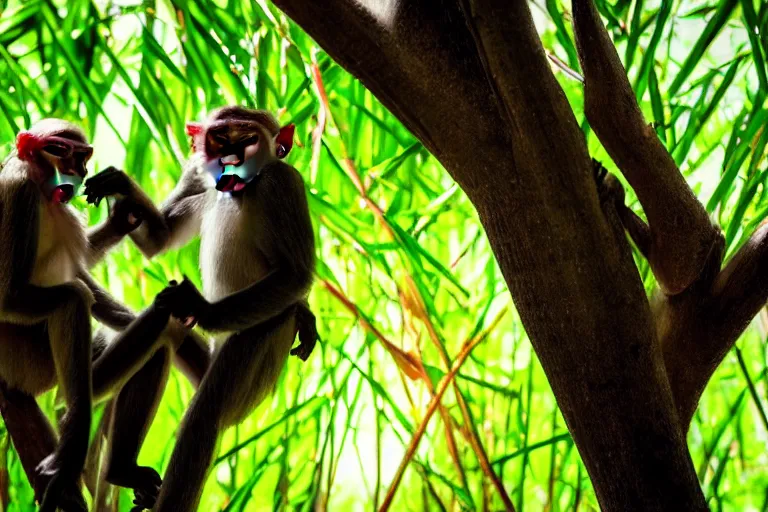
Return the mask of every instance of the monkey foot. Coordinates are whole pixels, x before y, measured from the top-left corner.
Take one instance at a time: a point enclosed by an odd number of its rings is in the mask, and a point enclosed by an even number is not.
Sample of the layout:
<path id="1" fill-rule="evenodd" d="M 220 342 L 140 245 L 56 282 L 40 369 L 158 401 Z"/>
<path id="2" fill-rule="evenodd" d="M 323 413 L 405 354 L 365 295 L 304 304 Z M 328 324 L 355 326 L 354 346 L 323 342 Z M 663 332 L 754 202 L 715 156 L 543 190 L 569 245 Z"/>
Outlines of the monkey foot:
<path id="1" fill-rule="evenodd" d="M 114 485 L 127 488 L 134 489 L 134 506 L 131 511 L 140 511 L 146 509 L 151 510 L 158 496 L 162 480 L 159 474 L 153 469 L 149 467 L 137 466 L 130 470 L 117 472 L 111 471 L 107 478 L 108 482 Z"/>
<path id="2" fill-rule="evenodd" d="M 607 169 L 603 166 L 601 162 L 593 158 L 592 157 L 592 162 L 593 176 L 598 188 L 600 188 L 607 174 Z"/>
<path id="3" fill-rule="evenodd" d="M 58 504 L 59 508 L 64 512 L 88 512 L 87 504 L 78 486 L 77 485 L 73 485 L 63 490 Z"/>
<path id="4" fill-rule="evenodd" d="M 82 494 L 79 484 L 76 482 L 66 485 L 58 491 L 50 488 L 47 502 L 44 498 L 47 489 L 53 478 L 46 475 L 41 475 L 37 485 L 41 487 L 42 491 L 38 499 L 41 510 L 56 509 L 65 512 L 88 512 L 87 504 Z M 59 496 L 54 496 L 57 491 Z M 54 495 L 50 495 L 51 491 Z"/>

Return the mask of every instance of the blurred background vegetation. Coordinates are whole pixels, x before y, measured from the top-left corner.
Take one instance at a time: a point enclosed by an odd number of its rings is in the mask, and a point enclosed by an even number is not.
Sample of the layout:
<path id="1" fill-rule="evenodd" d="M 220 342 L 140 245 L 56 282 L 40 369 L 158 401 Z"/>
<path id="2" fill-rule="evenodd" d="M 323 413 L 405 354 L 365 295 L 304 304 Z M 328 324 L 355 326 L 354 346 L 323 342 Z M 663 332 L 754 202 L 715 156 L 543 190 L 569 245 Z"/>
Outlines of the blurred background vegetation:
<path id="1" fill-rule="evenodd" d="M 281 122 L 297 124 L 297 145 L 288 158 L 305 177 L 315 229 L 319 264 L 311 299 L 322 340 L 308 362 L 290 359 L 275 395 L 224 437 L 200 507 L 200 511 L 373 510 L 382 502 L 415 434 L 427 425 L 395 495 L 393 510 L 501 510 L 503 505 L 489 475 L 498 476 L 518 510 L 597 510 L 591 485 L 520 322 L 470 202 L 420 143 L 359 84 L 266 0 L 91 1 L 0 0 L 0 152 L 8 154 L 17 131 L 48 115 L 77 121 L 94 138 L 92 174 L 110 165 L 122 167 L 159 201 L 173 188 L 190 148 L 183 124 L 222 104 L 237 103 L 275 110 Z M 701 200 L 726 232 L 731 253 L 768 212 L 766 161 L 768 4 L 757 0 L 598 0 L 643 108 Z M 768 357 L 765 324 L 757 319 L 719 369 L 703 397 L 688 438 L 702 486 L 713 510 L 768 510 Z M 197 243 L 149 263 L 127 242 L 94 271 L 98 279 L 133 308 L 143 309 L 169 280 L 185 273 L 199 282 Z M 530 4 L 553 67 L 587 135 L 592 154 L 614 168 L 584 121 L 580 78 L 566 1 L 534 0 Z M 175 370 L 139 460 L 163 472 L 193 387 Z M 3 428 L 0 432 L 0 496 L 6 511 L 34 511 L 33 495 Z M 431 420 L 428 405 L 453 362 L 461 365 Z M 107 207 L 87 208 L 82 200 L 77 203 L 92 224 L 105 219 Z M 113 494 L 115 510 L 130 510 L 130 494 Z M 636 259 L 650 293 L 655 283 L 643 260 Z M 40 400 L 53 418 L 52 392 Z"/>

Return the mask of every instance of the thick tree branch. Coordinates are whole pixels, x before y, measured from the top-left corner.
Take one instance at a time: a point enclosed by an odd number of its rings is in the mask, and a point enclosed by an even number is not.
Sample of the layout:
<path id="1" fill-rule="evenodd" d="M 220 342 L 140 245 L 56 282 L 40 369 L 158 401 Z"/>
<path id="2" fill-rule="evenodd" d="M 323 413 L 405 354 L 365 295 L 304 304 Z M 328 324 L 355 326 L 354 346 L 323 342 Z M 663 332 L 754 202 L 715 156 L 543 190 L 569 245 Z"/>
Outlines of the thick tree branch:
<path id="1" fill-rule="evenodd" d="M 666 371 L 676 405 L 681 428 L 686 433 L 701 396 L 709 380 L 735 342 L 768 299 L 768 225 L 764 223 L 721 271 L 724 243 L 722 236 L 718 236 L 710 256 L 697 280 L 683 292 L 674 296 L 656 294 L 652 300 L 655 320 L 664 357 Z M 642 251 L 648 228 L 623 202 L 624 194 L 620 183 L 609 174 L 601 186 L 601 196 L 609 196 L 617 210 L 623 226 Z"/>
<path id="2" fill-rule="evenodd" d="M 274 0 L 275 4 L 308 32 L 333 59 L 356 76 L 445 166 L 454 179 L 469 193 L 474 189 L 487 187 L 483 175 L 502 172 L 508 180 L 514 179 L 511 166 L 499 169 L 495 163 L 508 157 L 509 143 L 505 124 L 500 116 L 460 9 L 453 1 L 401 2 L 389 0 Z"/>
<path id="3" fill-rule="evenodd" d="M 708 258 L 719 232 L 711 223 L 705 210 L 686 183 L 672 158 L 642 115 L 616 50 L 601 20 L 592 0 L 573 0 L 573 19 L 578 51 L 585 78 L 585 114 L 606 149 L 636 193 L 648 219 L 652 239 L 648 254 L 650 264 L 660 286 L 666 294 L 673 295 L 682 292 L 697 279 Z"/>
<path id="4" fill-rule="evenodd" d="M 751 237 L 749 241 L 734 255 L 717 278 L 712 291 L 715 309 L 714 313 L 720 337 L 734 339 L 740 335 L 768 300 L 768 224 L 763 224 Z"/>
<path id="5" fill-rule="evenodd" d="M 707 510 L 678 422 L 660 354 L 655 349 L 656 336 L 649 307 L 626 240 L 618 236 L 600 209 L 584 142 L 567 103 L 550 70 L 525 1 L 463 3 L 468 19 L 456 1 L 414 2 L 371 0 L 276 0 L 277 5 L 305 29 L 335 60 L 350 71 L 420 138 L 457 181 L 475 205 L 527 331 L 590 474 L 603 510 Z M 360 5 L 377 5 L 375 16 Z"/>

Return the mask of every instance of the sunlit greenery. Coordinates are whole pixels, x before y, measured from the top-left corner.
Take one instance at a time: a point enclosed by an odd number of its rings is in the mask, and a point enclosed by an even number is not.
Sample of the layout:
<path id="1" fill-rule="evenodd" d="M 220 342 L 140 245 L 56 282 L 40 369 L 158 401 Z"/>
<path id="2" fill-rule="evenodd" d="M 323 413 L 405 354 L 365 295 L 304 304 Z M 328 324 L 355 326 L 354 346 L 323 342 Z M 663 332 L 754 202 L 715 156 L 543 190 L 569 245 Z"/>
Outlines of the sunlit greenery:
<path id="1" fill-rule="evenodd" d="M 30 1 L 0 0 L 0 151 L 9 154 L 17 131 L 48 115 L 77 121 L 94 140 L 93 174 L 111 164 L 123 168 L 159 202 L 174 186 L 190 148 L 183 124 L 222 104 L 239 103 L 277 111 L 281 122 L 297 124 L 297 145 L 288 158 L 305 176 L 317 241 L 318 269 L 311 300 L 322 340 L 307 363 L 291 357 L 276 392 L 243 423 L 225 434 L 199 510 L 373 510 L 381 503 L 443 377 L 470 342 L 477 342 L 431 419 L 395 495 L 392 510 L 502 510 L 502 500 L 479 461 L 483 450 L 518 510 L 596 510 L 598 502 L 520 322 L 471 203 L 432 156 L 364 87 L 325 55 L 305 33 L 265 0 Z M 600 1 L 600 5 L 644 110 L 704 204 L 726 231 L 731 253 L 768 212 L 766 161 L 768 4 L 757 0 Z M 713 377 L 692 425 L 688 443 L 705 493 L 714 510 L 768 510 L 768 453 L 766 321 L 750 329 Z M 127 241 L 94 271 L 99 280 L 134 309 L 145 308 L 169 280 L 186 274 L 200 284 L 196 243 L 149 262 Z M 615 169 L 584 121 L 578 69 L 566 1 L 536 0 L 530 4 L 555 71 L 587 135 L 592 155 Z M 174 371 L 139 461 L 162 471 L 169 459 L 181 417 L 193 391 L 186 379 Z M 34 511 L 32 491 L 2 429 L 0 494 L 8 511 Z M 78 200 L 91 225 L 106 218 L 108 207 L 88 208 Z M 129 511 L 132 495 L 122 490 L 117 510 Z M 654 280 L 640 257 L 637 262 L 650 292 Z M 40 399 L 54 419 L 53 392 Z"/>

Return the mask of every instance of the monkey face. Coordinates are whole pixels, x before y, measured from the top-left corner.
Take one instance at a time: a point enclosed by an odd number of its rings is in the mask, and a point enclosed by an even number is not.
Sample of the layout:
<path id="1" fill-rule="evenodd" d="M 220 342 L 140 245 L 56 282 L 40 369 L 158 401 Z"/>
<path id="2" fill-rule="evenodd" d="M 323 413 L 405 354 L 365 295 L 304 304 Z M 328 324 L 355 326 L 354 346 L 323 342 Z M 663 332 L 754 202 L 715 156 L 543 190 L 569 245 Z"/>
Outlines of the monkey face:
<path id="1" fill-rule="evenodd" d="M 205 154 L 205 168 L 213 178 L 217 189 L 222 192 L 236 193 L 242 191 L 261 171 L 271 161 L 284 158 L 291 149 L 295 127 L 292 123 L 280 129 L 272 116 L 264 111 L 251 111 L 234 108 L 226 108 L 214 113 L 206 124 L 188 123 L 186 127 L 188 135 L 192 137 L 192 150 Z"/>
<path id="2" fill-rule="evenodd" d="M 28 132 L 21 132 L 17 138 L 17 148 L 20 158 L 33 164 L 34 168 L 29 177 L 39 185 L 44 193 L 52 202 L 61 203 L 66 203 L 75 196 L 87 172 L 85 167 L 93 152 L 93 148 L 84 142 L 64 136 L 53 135 L 41 137 Z"/>
<path id="3" fill-rule="evenodd" d="M 217 191 L 235 193 L 242 191 L 251 181 L 258 176 L 264 166 L 270 161 L 276 158 L 273 139 L 268 136 L 261 125 L 249 121 L 225 120 L 212 123 L 205 131 L 204 147 L 206 158 L 206 168 L 215 180 Z"/>

